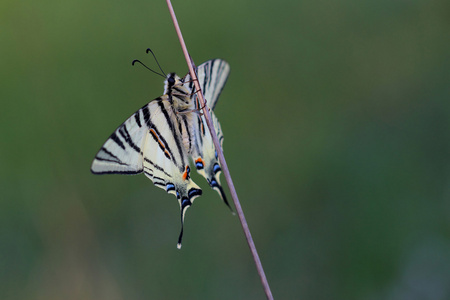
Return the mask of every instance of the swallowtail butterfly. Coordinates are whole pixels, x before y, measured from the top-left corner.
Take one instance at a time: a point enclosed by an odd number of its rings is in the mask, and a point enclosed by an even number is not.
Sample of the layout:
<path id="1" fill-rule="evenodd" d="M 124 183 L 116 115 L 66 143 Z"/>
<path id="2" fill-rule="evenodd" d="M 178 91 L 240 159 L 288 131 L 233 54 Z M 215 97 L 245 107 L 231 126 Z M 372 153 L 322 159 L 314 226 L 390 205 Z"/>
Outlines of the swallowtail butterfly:
<path id="1" fill-rule="evenodd" d="M 91 167 L 92 174 L 133 174 L 144 173 L 157 186 L 176 196 L 181 210 L 181 230 L 178 241 L 177 247 L 181 249 L 184 219 L 187 208 L 192 205 L 194 199 L 202 194 L 200 187 L 193 182 L 190 176 L 190 159 L 194 162 L 197 172 L 202 175 L 213 189 L 217 191 L 224 202 L 229 206 L 219 179 L 221 169 L 213 143 L 195 91 L 194 83 L 188 73 L 183 79 L 173 73 L 166 75 L 164 94 L 141 108 L 116 129 L 97 153 Z M 199 83 L 209 106 L 213 109 L 224 86 L 230 70 L 228 63 L 219 59 L 214 59 L 201 64 L 197 69 Z M 212 120 L 221 145 L 223 144 L 223 136 L 219 122 L 211 110 Z"/>

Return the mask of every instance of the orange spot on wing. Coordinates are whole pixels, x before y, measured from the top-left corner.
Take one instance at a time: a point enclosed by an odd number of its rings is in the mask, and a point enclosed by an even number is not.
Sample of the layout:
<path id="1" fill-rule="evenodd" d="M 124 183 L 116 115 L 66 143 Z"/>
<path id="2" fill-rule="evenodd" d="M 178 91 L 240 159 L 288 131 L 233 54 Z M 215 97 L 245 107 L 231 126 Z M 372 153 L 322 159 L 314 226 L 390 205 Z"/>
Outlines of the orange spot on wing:
<path id="1" fill-rule="evenodd" d="M 155 131 L 153 130 L 155 129 L 151 129 L 149 130 L 152 135 L 156 138 L 158 139 L 158 137 Z"/>
<path id="2" fill-rule="evenodd" d="M 170 159 L 171 157 L 163 142 L 160 140 L 158 135 L 154 129 L 151 129 L 149 130 L 150 132 L 157 141 L 166 156 L 166 157 Z"/>
<path id="3" fill-rule="evenodd" d="M 189 178 L 189 174 L 190 170 L 189 166 L 186 166 L 185 170 L 182 176 L 183 180 L 185 180 Z"/>

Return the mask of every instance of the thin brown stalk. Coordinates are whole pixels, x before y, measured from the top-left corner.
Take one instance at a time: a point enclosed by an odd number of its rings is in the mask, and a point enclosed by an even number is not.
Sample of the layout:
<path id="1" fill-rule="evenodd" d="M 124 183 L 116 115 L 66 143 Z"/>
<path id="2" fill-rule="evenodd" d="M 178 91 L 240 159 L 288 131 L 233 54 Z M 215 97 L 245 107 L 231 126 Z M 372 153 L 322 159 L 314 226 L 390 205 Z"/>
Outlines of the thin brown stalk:
<path id="1" fill-rule="evenodd" d="M 267 299 L 272 300 L 273 298 L 267 279 L 258 254 L 254 243 L 247 223 L 235 189 L 225 158 L 214 128 L 209 110 L 209 109 L 205 104 L 205 100 L 194 70 L 195 68 L 188 52 L 170 0 L 166 0 L 169 10 L 171 16 L 187 63 L 191 77 L 193 80 L 199 100 L 203 108 L 203 112 L 215 146 L 221 166 L 229 188 L 241 224 L 249 247 L 252 255 L 267 298 Z"/>

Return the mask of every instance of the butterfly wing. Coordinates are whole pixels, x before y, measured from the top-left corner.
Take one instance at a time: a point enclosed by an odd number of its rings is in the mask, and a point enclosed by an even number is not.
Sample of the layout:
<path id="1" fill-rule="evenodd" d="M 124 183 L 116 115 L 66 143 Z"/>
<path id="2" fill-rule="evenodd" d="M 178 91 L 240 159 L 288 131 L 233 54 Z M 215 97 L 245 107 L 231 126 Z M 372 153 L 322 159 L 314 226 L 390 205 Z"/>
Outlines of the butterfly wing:
<path id="1" fill-rule="evenodd" d="M 202 64 L 197 67 L 197 75 L 201 89 L 209 107 L 213 110 L 227 80 L 230 70 L 229 64 L 225 61 L 220 59 L 214 59 L 206 62 Z M 194 84 L 191 78 L 190 74 L 186 74 L 184 81 L 189 85 L 189 87 L 192 91 L 196 91 L 195 90 Z"/>
<path id="2" fill-rule="evenodd" d="M 197 114 L 195 123 L 196 145 L 191 153 L 193 159 L 198 173 L 202 175 L 213 189 L 217 191 L 220 196 L 227 206 L 231 208 L 227 200 L 220 182 L 220 177 L 221 169 L 211 135 L 207 127 L 206 119 L 203 115 Z M 214 59 L 201 64 L 197 69 L 197 74 L 199 82 L 208 105 L 213 109 L 216 105 L 218 98 L 227 80 L 230 69 L 228 63 L 219 59 Z M 211 110 L 210 111 L 215 130 L 222 147 L 223 143 L 223 136 L 219 121 Z M 189 75 L 186 75 L 185 81 L 191 89 L 195 89 Z M 194 100 L 199 110 L 200 106 L 195 93 Z"/>
<path id="3" fill-rule="evenodd" d="M 143 172 L 157 186 L 176 196 L 181 210 L 181 230 L 178 243 L 180 249 L 183 232 L 184 216 L 188 207 L 192 205 L 194 199 L 202 194 L 201 189 L 191 180 L 190 175 L 189 161 L 179 136 L 176 118 L 171 105 L 166 96 L 162 96 L 144 106 L 123 123 L 111 136 L 97 154 L 90 170 L 95 174 L 135 174 Z"/>
<path id="4" fill-rule="evenodd" d="M 218 192 L 219 195 L 226 205 L 231 209 L 220 182 L 221 169 L 216 150 L 210 133 L 207 127 L 204 116 L 198 116 L 197 123 L 198 129 L 196 138 L 197 142 L 197 147 L 192 152 L 192 159 L 193 159 L 198 173 L 206 179 L 211 188 Z M 216 133 L 222 148 L 223 145 L 223 136 L 219 121 L 211 110 L 211 115 Z"/>
<path id="5" fill-rule="evenodd" d="M 139 110 L 122 124 L 116 130 L 108 139 L 96 155 L 91 167 L 91 172 L 95 174 L 137 174 L 143 172 L 143 154 L 142 149 L 147 133 L 142 127 L 139 115 L 141 110 Z"/>

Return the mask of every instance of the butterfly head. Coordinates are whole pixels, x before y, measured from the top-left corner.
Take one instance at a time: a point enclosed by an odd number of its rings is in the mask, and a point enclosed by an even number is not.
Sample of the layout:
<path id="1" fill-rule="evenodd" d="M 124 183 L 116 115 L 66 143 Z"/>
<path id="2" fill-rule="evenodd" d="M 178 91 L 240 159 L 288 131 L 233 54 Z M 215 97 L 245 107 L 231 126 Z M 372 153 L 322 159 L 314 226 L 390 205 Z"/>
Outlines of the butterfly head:
<path id="1" fill-rule="evenodd" d="M 169 94 L 173 87 L 179 85 L 183 85 L 183 81 L 182 80 L 179 76 L 174 73 L 169 73 L 166 77 L 164 89 L 164 94 Z"/>

